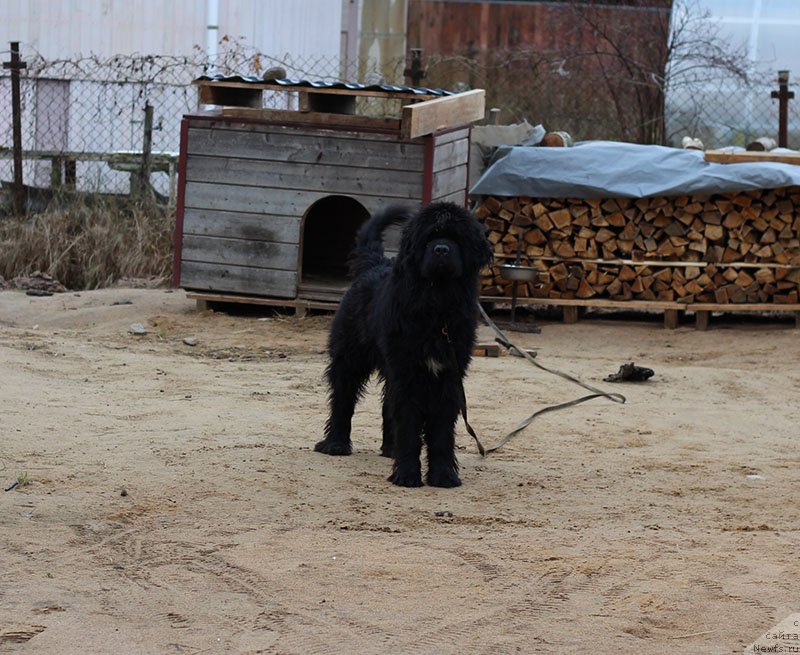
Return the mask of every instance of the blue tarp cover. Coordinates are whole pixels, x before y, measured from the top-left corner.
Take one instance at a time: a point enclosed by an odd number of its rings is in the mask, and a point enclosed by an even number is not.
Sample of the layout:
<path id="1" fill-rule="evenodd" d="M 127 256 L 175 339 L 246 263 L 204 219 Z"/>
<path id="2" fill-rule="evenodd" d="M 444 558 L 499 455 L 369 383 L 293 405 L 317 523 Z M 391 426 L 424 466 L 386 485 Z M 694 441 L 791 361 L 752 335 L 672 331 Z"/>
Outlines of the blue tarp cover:
<path id="1" fill-rule="evenodd" d="M 569 148 L 500 146 L 491 164 L 471 190 L 472 195 L 527 196 L 541 198 L 641 197 L 679 195 L 704 195 L 800 185 L 800 166 L 770 162 L 727 164 L 705 162 L 703 151 L 604 141 L 586 141 Z"/>

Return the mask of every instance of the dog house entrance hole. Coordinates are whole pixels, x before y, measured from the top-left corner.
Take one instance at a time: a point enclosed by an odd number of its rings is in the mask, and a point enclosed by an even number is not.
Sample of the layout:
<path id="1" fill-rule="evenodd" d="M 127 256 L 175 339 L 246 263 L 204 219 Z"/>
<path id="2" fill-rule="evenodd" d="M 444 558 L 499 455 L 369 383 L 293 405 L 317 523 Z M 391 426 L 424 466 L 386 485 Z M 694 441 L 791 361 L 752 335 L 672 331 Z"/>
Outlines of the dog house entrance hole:
<path id="1" fill-rule="evenodd" d="M 302 222 L 300 283 L 299 290 L 303 297 L 318 299 L 339 299 L 349 284 L 351 279 L 348 273 L 348 260 L 354 246 L 356 234 L 361 224 L 369 218 L 369 213 L 357 200 L 344 196 L 330 196 L 319 200 L 309 207 Z"/>

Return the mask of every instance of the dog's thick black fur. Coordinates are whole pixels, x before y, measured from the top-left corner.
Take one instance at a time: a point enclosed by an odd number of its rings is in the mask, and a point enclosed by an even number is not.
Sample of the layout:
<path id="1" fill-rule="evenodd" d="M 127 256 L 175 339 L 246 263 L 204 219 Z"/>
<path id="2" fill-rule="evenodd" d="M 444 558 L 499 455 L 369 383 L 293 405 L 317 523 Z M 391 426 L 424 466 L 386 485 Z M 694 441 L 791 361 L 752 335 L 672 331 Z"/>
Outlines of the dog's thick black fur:
<path id="1" fill-rule="evenodd" d="M 492 252 L 481 224 L 465 210 L 454 203 L 432 203 L 414 215 L 407 209 L 392 207 L 374 216 L 360 229 L 352 262 L 355 277 L 334 318 L 329 340 L 330 363 L 326 372 L 330 388 L 330 415 L 323 440 L 317 443 L 314 450 L 331 455 L 351 454 L 351 417 L 370 375 L 376 370 L 384 381 L 382 455 L 394 457 L 390 482 L 407 487 L 422 486 L 420 458 L 423 439 L 428 453 L 427 484 L 451 488 L 461 484 L 455 455 L 454 428 L 463 400 L 462 380 L 471 358 L 477 326 L 478 272 L 492 260 Z M 390 224 L 405 222 L 398 256 L 392 263 L 383 254 L 382 234 Z"/>

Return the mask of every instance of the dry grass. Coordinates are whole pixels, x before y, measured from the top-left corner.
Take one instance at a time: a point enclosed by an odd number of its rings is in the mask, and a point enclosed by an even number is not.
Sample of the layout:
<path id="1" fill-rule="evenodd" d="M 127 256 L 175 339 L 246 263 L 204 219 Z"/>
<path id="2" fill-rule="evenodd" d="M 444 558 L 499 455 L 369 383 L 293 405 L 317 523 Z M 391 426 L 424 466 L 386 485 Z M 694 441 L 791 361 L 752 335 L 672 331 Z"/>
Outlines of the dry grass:
<path id="1" fill-rule="evenodd" d="M 0 275 L 7 279 L 40 271 L 47 273 L 70 289 L 90 289 L 108 286 L 121 278 L 165 277 L 171 272 L 175 220 L 174 211 L 151 203 L 143 203 L 135 206 L 99 201 L 88 204 L 73 204 L 66 208 L 53 208 L 25 217 L 0 218 Z"/>

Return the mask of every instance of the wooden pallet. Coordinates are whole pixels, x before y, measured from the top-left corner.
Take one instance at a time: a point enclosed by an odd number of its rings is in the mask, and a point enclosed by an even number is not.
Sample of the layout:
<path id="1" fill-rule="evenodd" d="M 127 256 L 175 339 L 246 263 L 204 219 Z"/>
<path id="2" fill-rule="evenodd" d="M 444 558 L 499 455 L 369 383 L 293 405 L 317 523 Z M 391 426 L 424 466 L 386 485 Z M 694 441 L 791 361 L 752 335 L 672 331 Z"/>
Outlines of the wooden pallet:
<path id="1" fill-rule="evenodd" d="M 658 311 L 664 313 L 664 328 L 674 329 L 679 326 L 681 312 L 692 312 L 695 317 L 695 325 L 698 330 L 709 330 L 711 313 L 724 313 L 776 312 L 794 315 L 796 327 L 800 327 L 800 304 L 737 304 L 733 303 L 723 304 L 701 303 L 687 304 L 663 301 L 643 301 L 637 300 L 625 301 L 585 299 L 518 298 L 516 306 L 556 306 L 562 309 L 564 323 L 575 323 L 579 320 L 579 308 L 602 309 L 622 309 L 634 311 Z M 481 296 L 481 302 L 510 303 L 510 297 Z"/>
<path id="2" fill-rule="evenodd" d="M 795 326 L 800 328 L 800 304 L 724 304 L 702 303 L 696 303 L 686 306 L 686 309 L 694 312 L 695 318 L 695 325 L 698 330 L 707 330 L 710 326 L 710 317 L 713 312 L 728 313 L 751 313 L 776 312 L 794 315 Z"/>
<path id="3" fill-rule="evenodd" d="M 213 303 L 224 303 L 285 308 L 294 308 L 296 314 L 301 316 L 313 309 L 335 311 L 338 306 L 338 302 L 323 301 L 300 298 L 289 299 L 273 298 L 239 294 L 210 293 L 195 291 L 189 291 L 186 298 L 195 299 L 198 311 L 207 311 Z"/>
<path id="4" fill-rule="evenodd" d="M 674 329 L 679 326 L 681 312 L 692 312 L 695 317 L 695 325 L 698 330 L 708 330 L 712 313 L 757 313 L 770 312 L 794 315 L 796 327 L 800 327 L 800 304 L 714 304 L 706 303 L 684 304 L 673 302 L 649 301 L 624 301 L 580 299 L 519 298 L 517 302 L 517 306 L 556 306 L 562 309 L 564 323 L 578 323 L 580 308 L 599 309 L 621 309 L 634 311 L 657 311 L 664 312 L 664 328 Z M 186 297 L 196 300 L 198 312 L 208 310 L 212 303 L 227 303 L 288 308 L 294 308 L 297 315 L 304 315 L 310 310 L 336 311 L 339 302 L 322 301 L 302 298 L 285 299 L 236 294 L 226 294 L 189 291 Z M 486 303 L 510 303 L 510 297 L 482 296 L 479 300 Z M 494 356 L 489 353 L 480 353 L 487 356 Z"/>

